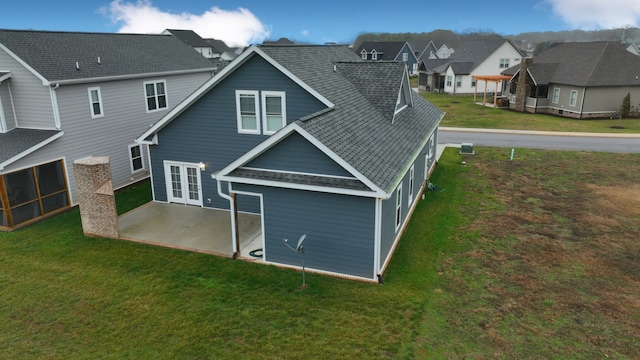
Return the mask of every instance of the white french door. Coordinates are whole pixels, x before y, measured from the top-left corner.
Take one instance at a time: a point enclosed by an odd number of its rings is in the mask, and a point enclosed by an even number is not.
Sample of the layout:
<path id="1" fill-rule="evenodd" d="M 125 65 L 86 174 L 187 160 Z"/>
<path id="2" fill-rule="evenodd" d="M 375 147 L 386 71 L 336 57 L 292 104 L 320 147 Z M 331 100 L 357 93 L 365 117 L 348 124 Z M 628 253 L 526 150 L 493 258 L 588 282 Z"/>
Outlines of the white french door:
<path id="1" fill-rule="evenodd" d="M 165 161 L 164 165 L 165 169 L 165 176 L 167 192 L 167 198 L 168 202 L 179 203 L 193 205 L 202 206 L 202 197 L 200 179 L 200 170 L 197 164 L 172 162 Z"/>

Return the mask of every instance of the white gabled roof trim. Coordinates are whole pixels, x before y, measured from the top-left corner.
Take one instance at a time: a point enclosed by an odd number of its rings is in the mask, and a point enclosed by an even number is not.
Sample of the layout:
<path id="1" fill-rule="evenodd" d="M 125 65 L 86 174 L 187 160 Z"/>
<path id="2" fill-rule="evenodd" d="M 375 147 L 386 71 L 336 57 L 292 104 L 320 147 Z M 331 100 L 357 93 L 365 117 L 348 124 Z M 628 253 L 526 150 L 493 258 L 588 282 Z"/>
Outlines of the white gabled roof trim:
<path id="1" fill-rule="evenodd" d="M 65 134 L 61 131 L 54 135 L 24 151 L 6 160 L 0 164 L 0 171 L 4 170 L 6 166 L 32 153 L 64 135 Z"/>
<path id="2" fill-rule="evenodd" d="M 6 80 L 7 79 L 11 78 L 12 75 L 10 71 L 6 71 L 6 73 L 5 74 L 0 76 L 0 83 Z M 0 72 L 4 72 L 5 71 L 0 71 Z"/>
<path id="3" fill-rule="evenodd" d="M 6 52 L 20 64 L 23 66 L 30 72 L 35 76 L 43 82 L 41 83 L 45 86 L 49 86 L 49 81 L 43 76 L 23 60 L 5 46 L 1 43 L 0 44 L 0 49 L 4 50 Z"/>
<path id="4" fill-rule="evenodd" d="M 233 183 L 238 183 L 256 185 L 275 187 L 282 188 L 302 190 L 331 193 L 346 195 L 351 195 L 365 197 L 380 198 L 379 194 L 375 192 L 369 191 L 356 190 L 333 187 L 329 187 L 285 182 L 270 180 L 256 179 L 252 179 L 241 177 L 237 177 L 225 175 L 217 175 L 215 179 L 222 181 L 227 181 Z"/>
<path id="5" fill-rule="evenodd" d="M 255 158 L 292 133 L 296 132 L 302 136 L 320 150 L 326 155 L 350 173 L 357 179 L 369 187 L 376 197 L 385 198 L 392 196 L 380 188 L 327 147 L 310 134 L 296 123 L 292 123 L 285 127 L 260 144 L 219 171 L 217 177 L 228 179 L 228 174 Z M 282 186 L 283 183 L 277 182 L 278 186 Z M 326 191 L 325 187 L 320 187 Z"/>
<path id="6" fill-rule="evenodd" d="M 184 111 L 191 105 L 207 93 L 210 89 L 214 87 L 254 55 L 257 54 L 315 97 L 325 105 L 331 108 L 335 106 L 334 104 L 294 75 L 280 64 L 270 57 L 258 47 L 254 45 L 243 52 L 236 58 L 219 72 L 201 86 L 141 135 L 135 140 L 138 142 L 144 142 L 146 138 L 163 128 L 167 124 Z"/>

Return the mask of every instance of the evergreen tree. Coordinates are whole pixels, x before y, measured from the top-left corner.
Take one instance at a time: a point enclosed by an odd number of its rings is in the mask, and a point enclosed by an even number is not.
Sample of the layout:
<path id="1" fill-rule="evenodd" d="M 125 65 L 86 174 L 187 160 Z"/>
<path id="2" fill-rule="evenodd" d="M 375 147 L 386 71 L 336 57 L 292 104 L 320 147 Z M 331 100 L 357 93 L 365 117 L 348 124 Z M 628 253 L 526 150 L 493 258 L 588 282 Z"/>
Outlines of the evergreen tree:
<path id="1" fill-rule="evenodd" d="M 620 117 L 623 118 L 628 118 L 630 111 L 631 106 L 630 105 L 630 93 L 628 93 L 624 98 L 621 105 L 620 110 Z"/>

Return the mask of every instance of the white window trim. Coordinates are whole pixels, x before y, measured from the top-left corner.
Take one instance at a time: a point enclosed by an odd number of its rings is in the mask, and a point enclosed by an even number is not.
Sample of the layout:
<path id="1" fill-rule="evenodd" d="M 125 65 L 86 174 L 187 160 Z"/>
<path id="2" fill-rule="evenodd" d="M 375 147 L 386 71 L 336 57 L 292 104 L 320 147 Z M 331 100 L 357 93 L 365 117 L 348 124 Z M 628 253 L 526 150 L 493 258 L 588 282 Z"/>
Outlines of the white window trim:
<path id="1" fill-rule="evenodd" d="M 258 91 L 250 90 L 235 90 L 236 98 L 236 105 L 237 121 L 237 125 L 238 133 L 247 134 L 261 134 L 261 121 L 259 101 L 260 97 Z M 255 100 L 256 126 L 256 130 L 247 130 L 242 127 L 242 120 L 240 102 L 240 95 L 250 95 L 254 96 Z"/>
<path id="2" fill-rule="evenodd" d="M 396 193 L 396 198 L 395 217 L 395 231 L 397 232 L 402 222 L 402 183 L 400 183 L 397 188 Z"/>
<path id="3" fill-rule="evenodd" d="M 100 87 L 89 87 L 88 89 L 88 93 L 90 110 L 91 118 L 93 119 L 97 118 L 104 117 L 104 111 L 102 99 L 101 95 L 101 91 Z M 101 114 L 94 114 L 92 95 L 91 97 L 92 90 L 97 92 L 98 102 L 100 113 Z"/>
<path id="4" fill-rule="evenodd" d="M 2 104 L 2 100 L 0 97 L 0 133 L 6 133 L 7 131 L 6 119 L 4 115 L 4 109 Z"/>
<path id="5" fill-rule="evenodd" d="M 166 80 L 162 79 L 163 80 L 155 80 L 147 81 L 143 82 L 143 87 L 145 107 L 147 113 L 152 113 L 169 109 L 168 92 L 167 87 Z M 156 109 L 150 110 L 148 106 L 148 96 L 146 88 L 147 84 L 153 84 L 155 92 Z M 158 102 L 158 97 L 157 88 L 156 84 L 163 83 L 164 87 L 165 107 L 160 108 Z"/>
<path id="6" fill-rule="evenodd" d="M 455 78 L 456 87 L 462 87 L 462 81 L 463 79 L 461 75 L 456 75 Z"/>
<path id="7" fill-rule="evenodd" d="M 371 51 L 372 56 L 372 60 L 377 60 L 377 52 L 375 49 Z"/>
<path id="8" fill-rule="evenodd" d="M 132 144 L 128 146 L 128 154 L 129 160 L 130 170 L 132 174 L 140 172 L 145 170 L 145 164 L 143 152 L 143 148 L 142 148 L 141 144 Z M 139 169 L 134 169 L 133 161 L 134 159 L 132 156 L 131 149 L 135 147 L 138 147 L 140 151 L 140 155 L 141 163 L 142 167 Z"/>
<path id="9" fill-rule="evenodd" d="M 415 165 L 412 165 L 410 169 L 409 176 L 408 200 L 407 207 L 410 207 L 414 199 L 414 193 L 415 173 Z"/>
<path id="10" fill-rule="evenodd" d="M 509 58 L 500 58 L 499 61 L 499 68 L 509 68 L 510 60 Z"/>
<path id="11" fill-rule="evenodd" d="M 571 90 L 569 104 L 569 106 L 575 107 L 577 105 L 577 101 L 578 91 L 576 90 Z"/>
<path id="12" fill-rule="evenodd" d="M 560 93 L 560 88 L 555 88 L 553 89 L 552 98 L 552 103 L 557 104 L 559 103 Z M 557 95 L 556 93 L 557 90 Z"/>
<path id="13" fill-rule="evenodd" d="M 262 91 L 260 99 L 261 103 L 262 113 L 262 122 L 263 134 L 268 135 L 272 135 L 278 131 L 268 131 L 267 123 L 266 98 L 268 96 L 275 96 L 280 97 L 281 101 L 282 117 L 282 126 L 278 130 L 286 126 L 286 93 L 282 91 Z"/>
<path id="14" fill-rule="evenodd" d="M 367 60 L 367 53 L 365 49 L 364 48 L 361 52 L 361 56 L 363 60 Z"/>
<path id="15" fill-rule="evenodd" d="M 408 62 L 409 55 L 407 54 L 409 53 L 403 53 L 402 56 L 403 62 Z"/>

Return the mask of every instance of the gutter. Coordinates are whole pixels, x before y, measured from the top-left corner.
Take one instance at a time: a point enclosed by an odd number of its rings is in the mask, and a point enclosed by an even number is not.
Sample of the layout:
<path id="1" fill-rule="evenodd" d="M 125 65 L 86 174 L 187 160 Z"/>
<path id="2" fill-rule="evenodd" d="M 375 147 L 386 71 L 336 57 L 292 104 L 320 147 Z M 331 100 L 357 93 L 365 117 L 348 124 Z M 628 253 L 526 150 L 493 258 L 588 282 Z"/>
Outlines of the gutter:
<path id="1" fill-rule="evenodd" d="M 193 69 L 170 72 L 140 73 L 115 76 L 110 76 L 78 79 L 58 80 L 50 81 L 44 85 L 54 86 L 68 85 L 110 81 L 134 79 L 151 77 L 168 76 L 190 74 L 202 72 L 209 72 L 214 73 L 217 68 L 201 68 L 199 69 Z"/>

